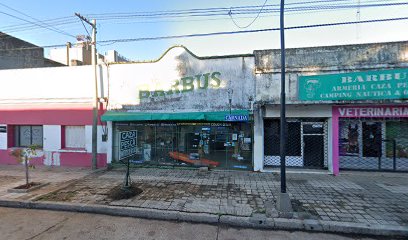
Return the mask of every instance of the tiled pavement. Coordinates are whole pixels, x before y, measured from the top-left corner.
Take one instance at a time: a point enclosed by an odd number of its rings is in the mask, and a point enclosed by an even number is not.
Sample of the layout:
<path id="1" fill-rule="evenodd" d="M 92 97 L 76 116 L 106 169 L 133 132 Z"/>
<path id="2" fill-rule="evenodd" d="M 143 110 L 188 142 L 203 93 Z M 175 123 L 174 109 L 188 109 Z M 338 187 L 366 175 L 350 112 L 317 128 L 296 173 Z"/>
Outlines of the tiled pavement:
<path id="1" fill-rule="evenodd" d="M 42 181 L 52 181 L 50 185 L 29 194 L 8 194 L 3 190 L 11 185 L 6 179 L 21 181 L 22 175 L 16 176 L 9 172 L 0 170 L 0 199 L 26 199 L 38 201 L 61 201 L 84 204 L 97 204 L 128 207 L 148 208 L 187 212 L 243 216 L 265 215 L 269 217 L 278 217 L 279 215 L 275 208 L 276 195 L 280 192 L 280 179 L 278 174 L 234 171 L 220 171 L 200 172 L 196 170 L 147 168 L 133 170 L 131 175 L 132 181 L 144 191 L 139 195 L 131 199 L 114 201 L 108 198 L 107 193 L 114 187 L 122 183 L 124 175 L 124 170 L 101 171 L 91 174 L 85 170 L 49 170 L 35 173 L 43 177 L 33 176 Z M 408 173 L 347 172 L 335 177 L 327 174 L 305 173 L 287 173 L 287 180 L 288 191 L 291 197 L 294 210 L 293 218 L 304 219 L 314 219 L 341 222 L 348 222 L 400 226 L 408 227 Z"/>

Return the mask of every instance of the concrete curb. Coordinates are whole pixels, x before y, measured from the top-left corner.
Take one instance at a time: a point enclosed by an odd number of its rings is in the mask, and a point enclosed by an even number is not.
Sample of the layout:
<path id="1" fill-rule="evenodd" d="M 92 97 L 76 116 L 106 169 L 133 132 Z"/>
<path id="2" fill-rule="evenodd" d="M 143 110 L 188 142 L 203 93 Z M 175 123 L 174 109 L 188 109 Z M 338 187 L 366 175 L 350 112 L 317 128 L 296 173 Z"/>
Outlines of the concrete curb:
<path id="1" fill-rule="evenodd" d="M 59 203 L 53 202 L 39 202 L 27 201 L 5 200 L 0 200 L 0 207 L 22 208 L 61 211 L 101 214 L 116 216 L 132 217 L 150 219 L 178 221 L 213 224 L 221 224 L 233 227 L 251 228 L 299 231 L 310 231 L 332 233 L 354 234 L 384 236 L 408 236 L 408 226 L 380 225 L 374 225 L 355 223 L 315 220 L 308 219 L 304 220 L 298 219 L 274 218 L 268 218 L 264 215 L 255 215 L 251 217 L 247 217 L 226 215 L 219 215 L 207 213 L 194 213 L 174 211 L 143 208 L 110 206 L 90 204 Z"/>

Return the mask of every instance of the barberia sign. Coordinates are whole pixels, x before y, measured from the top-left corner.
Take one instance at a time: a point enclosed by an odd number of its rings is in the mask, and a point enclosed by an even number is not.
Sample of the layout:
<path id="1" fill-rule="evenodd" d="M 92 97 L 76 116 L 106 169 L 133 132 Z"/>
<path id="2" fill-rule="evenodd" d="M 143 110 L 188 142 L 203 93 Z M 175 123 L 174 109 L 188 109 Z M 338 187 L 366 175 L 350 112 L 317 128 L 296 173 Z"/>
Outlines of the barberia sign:
<path id="1" fill-rule="evenodd" d="M 150 98 L 171 96 L 184 93 L 191 92 L 195 90 L 212 89 L 218 89 L 221 85 L 221 72 L 211 72 L 213 73 L 196 74 L 198 75 L 184 77 L 173 82 L 168 89 L 158 89 L 151 91 L 143 90 L 139 91 L 139 97 L 141 100 Z"/>
<path id="2" fill-rule="evenodd" d="M 337 112 L 340 117 L 408 117 L 408 106 L 380 106 L 376 107 L 337 107 Z"/>
<path id="3" fill-rule="evenodd" d="M 335 74 L 308 76 L 299 76 L 299 100 L 358 100 L 381 99 L 408 99 L 408 69 L 393 69 L 391 70 L 371 71 Z"/>

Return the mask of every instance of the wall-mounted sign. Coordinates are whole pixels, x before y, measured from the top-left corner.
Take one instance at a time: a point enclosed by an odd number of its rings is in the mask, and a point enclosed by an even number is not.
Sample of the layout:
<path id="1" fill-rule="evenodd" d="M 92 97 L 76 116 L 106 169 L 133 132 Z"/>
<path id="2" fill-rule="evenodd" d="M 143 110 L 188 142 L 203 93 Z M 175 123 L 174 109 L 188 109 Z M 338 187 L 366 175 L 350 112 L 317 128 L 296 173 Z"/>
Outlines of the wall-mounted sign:
<path id="1" fill-rule="evenodd" d="M 333 107 L 334 115 L 341 117 L 397 117 L 402 117 L 407 118 L 408 116 L 408 106 L 374 106 L 370 107 L 364 106 L 348 107 L 344 107 L 341 106 L 337 107 Z"/>
<path id="2" fill-rule="evenodd" d="M 119 160 L 135 155 L 137 152 L 137 133 L 136 129 L 131 131 L 125 131 L 119 132 L 120 136 L 119 143 Z"/>
<path id="3" fill-rule="evenodd" d="M 244 122 L 248 121 L 248 115 L 226 115 L 225 117 L 225 121 L 240 122 Z"/>
<path id="4" fill-rule="evenodd" d="M 6 133 L 7 131 L 7 126 L 0 126 L 0 133 Z"/>
<path id="5" fill-rule="evenodd" d="M 299 100 L 358 100 L 381 99 L 408 99 L 408 69 L 393 69 L 391 70 L 384 70 L 346 73 L 308 76 L 299 76 Z"/>
<path id="6" fill-rule="evenodd" d="M 188 76 L 174 81 L 168 89 L 156 89 L 152 91 L 143 90 L 139 91 L 139 97 L 141 100 L 146 99 L 153 97 L 161 97 L 170 96 L 176 94 L 184 93 L 202 89 L 214 88 L 215 89 L 220 87 L 221 83 L 221 78 L 220 80 L 221 72 L 213 72 L 211 73 L 198 74 L 194 76 Z"/>

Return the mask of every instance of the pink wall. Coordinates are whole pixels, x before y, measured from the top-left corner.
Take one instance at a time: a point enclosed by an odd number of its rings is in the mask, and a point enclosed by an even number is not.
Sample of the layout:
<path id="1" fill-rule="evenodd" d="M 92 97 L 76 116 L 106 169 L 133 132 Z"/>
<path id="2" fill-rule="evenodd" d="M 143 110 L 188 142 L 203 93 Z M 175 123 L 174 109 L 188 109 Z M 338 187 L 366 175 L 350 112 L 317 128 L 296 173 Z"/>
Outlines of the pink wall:
<path id="1" fill-rule="evenodd" d="M 67 152 L 62 152 L 60 156 L 60 160 L 61 166 L 83 167 L 91 167 L 92 165 L 92 154 L 90 153 Z M 98 154 L 97 159 L 97 166 L 100 167 L 105 167 L 107 164 L 107 154 Z"/>
<path id="2" fill-rule="evenodd" d="M 336 107 L 333 107 L 332 110 L 332 154 L 333 163 L 332 161 L 333 167 L 333 173 L 334 175 L 338 175 L 339 173 L 339 118 L 338 111 L 335 110 Z"/>
<path id="3" fill-rule="evenodd" d="M 10 151 L 10 148 L 14 142 L 13 135 L 13 125 L 88 125 L 92 125 L 93 121 L 93 107 L 91 103 L 53 104 L 51 104 L 4 105 L 0 106 L 0 123 L 8 125 L 8 150 L 0 150 L 0 164 L 18 164 L 14 158 L 9 155 Z M 92 163 L 92 153 L 76 152 L 59 152 L 60 166 L 91 167 Z M 103 167 L 107 165 L 107 153 L 98 154 L 98 167 Z M 44 160 L 44 156 L 32 160 L 31 163 L 35 165 L 43 165 Z M 100 103 L 98 111 L 98 116 L 101 116 L 105 111 L 105 106 Z M 64 137 L 65 132 L 62 128 L 61 137 L 61 143 L 64 147 L 65 135 Z M 101 125 L 100 118 L 98 118 L 98 125 Z"/>
<path id="4" fill-rule="evenodd" d="M 0 110 L 0 123 L 3 123 L 13 125 L 20 125 L 24 124 L 29 125 L 92 125 L 92 120 L 93 116 L 92 109 L 83 109 L 79 110 Z"/>
<path id="5" fill-rule="evenodd" d="M 33 104 L 21 105 L 14 105 L 0 106 L 0 123 L 9 124 L 46 125 L 92 125 L 93 119 L 93 107 L 92 103 L 74 104 L 49 104 L 37 105 Z M 103 104 L 98 105 L 98 125 L 101 125 L 100 116 L 104 114 L 106 110 L 106 106 Z"/>
<path id="6" fill-rule="evenodd" d="M 70 152 L 60 152 L 60 166 L 75 167 L 92 167 L 92 153 Z M 10 154 L 10 150 L 0 150 L 0 164 L 15 165 L 19 164 Z M 107 164 L 107 154 L 98 154 L 98 158 L 97 165 L 99 167 L 105 167 Z M 38 158 L 34 158 L 30 163 L 34 165 L 43 165 L 44 157 L 40 157 Z"/>

